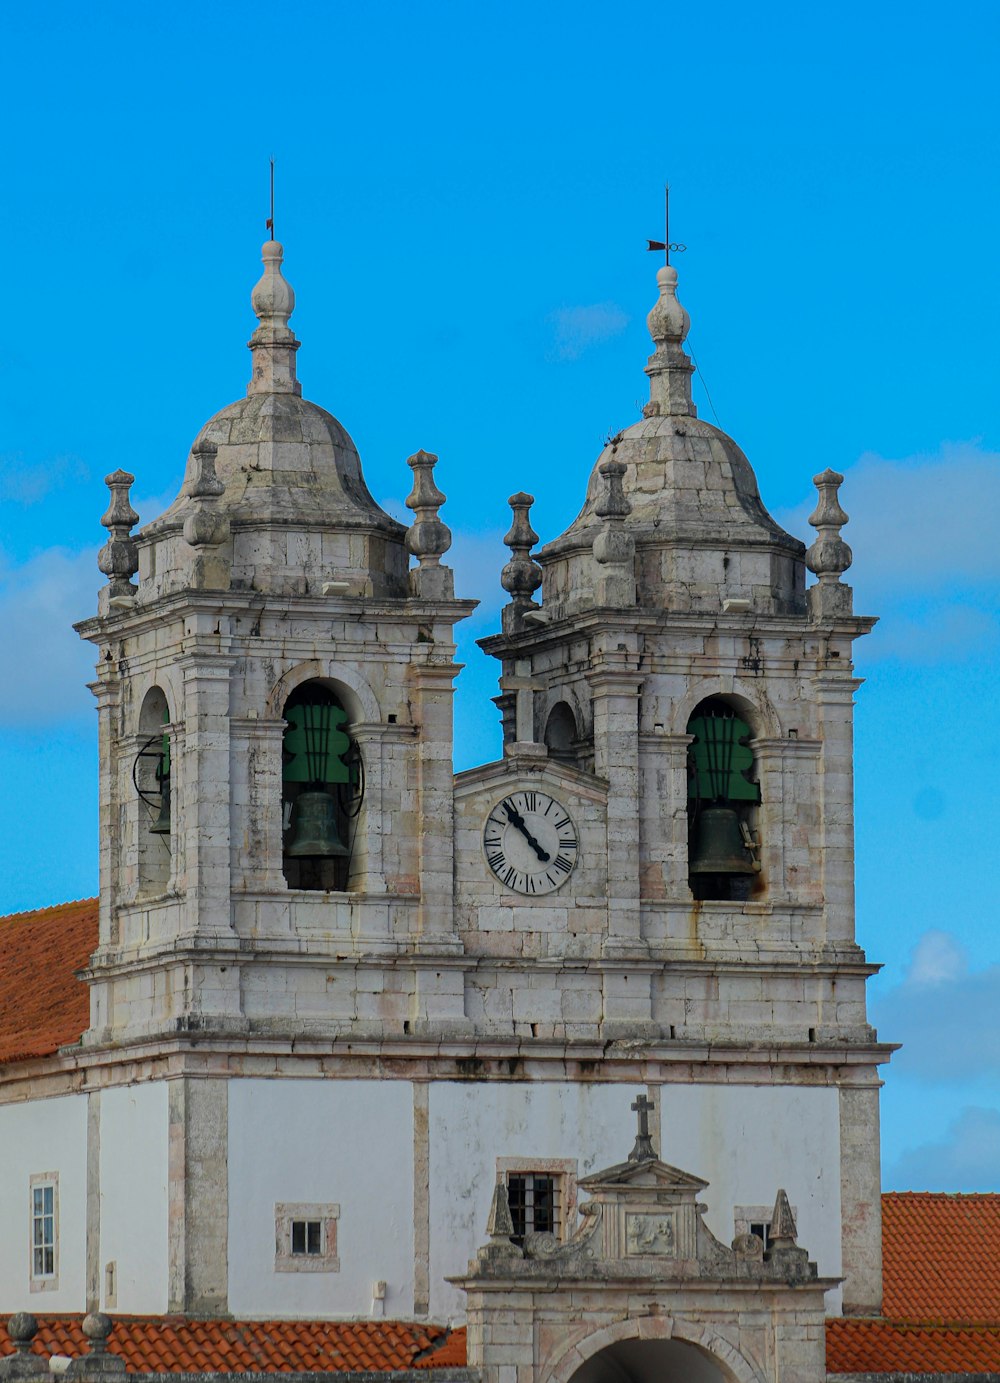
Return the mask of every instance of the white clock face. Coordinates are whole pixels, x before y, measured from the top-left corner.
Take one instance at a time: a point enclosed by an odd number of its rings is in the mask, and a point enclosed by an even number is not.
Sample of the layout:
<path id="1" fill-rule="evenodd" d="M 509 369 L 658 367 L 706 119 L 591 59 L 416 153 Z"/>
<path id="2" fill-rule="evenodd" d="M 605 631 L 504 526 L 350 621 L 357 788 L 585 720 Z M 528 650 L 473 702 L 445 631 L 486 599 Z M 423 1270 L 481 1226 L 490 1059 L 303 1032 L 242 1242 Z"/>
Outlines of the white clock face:
<path id="1" fill-rule="evenodd" d="M 488 865 L 503 885 L 522 894 L 541 895 L 555 891 L 569 878 L 576 863 L 578 850 L 578 832 L 567 809 L 548 794 L 534 790 L 519 790 L 502 799 L 490 812 L 484 827 L 483 846 Z"/>

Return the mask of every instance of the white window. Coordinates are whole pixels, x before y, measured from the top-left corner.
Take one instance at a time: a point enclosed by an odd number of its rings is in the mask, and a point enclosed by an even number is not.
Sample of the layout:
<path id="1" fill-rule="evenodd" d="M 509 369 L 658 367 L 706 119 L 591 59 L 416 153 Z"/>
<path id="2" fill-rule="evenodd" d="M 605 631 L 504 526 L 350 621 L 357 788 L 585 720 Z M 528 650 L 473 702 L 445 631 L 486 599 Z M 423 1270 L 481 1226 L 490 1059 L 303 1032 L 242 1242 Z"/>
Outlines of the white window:
<path id="1" fill-rule="evenodd" d="M 514 1232 L 514 1241 L 521 1244 L 530 1233 L 550 1233 L 563 1240 L 571 1236 L 576 1226 L 576 1161 L 566 1159 L 538 1159 L 502 1158 L 497 1161 L 497 1175 L 506 1185 Z"/>
<path id="2" fill-rule="evenodd" d="M 30 1286 L 32 1291 L 55 1290 L 58 1286 L 58 1173 L 34 1174 L 30 1179 Z"/>
<path id="3" fill-rule="evenodd" d="M 275 1231 L 276 1239 L 275 1272 L 338 1272 L 340 1267 L 337 1251 L 337 1232 L 340 1208 L 337 1204 L 293 1203 L 277 1203 L 275 1207 Z"/>

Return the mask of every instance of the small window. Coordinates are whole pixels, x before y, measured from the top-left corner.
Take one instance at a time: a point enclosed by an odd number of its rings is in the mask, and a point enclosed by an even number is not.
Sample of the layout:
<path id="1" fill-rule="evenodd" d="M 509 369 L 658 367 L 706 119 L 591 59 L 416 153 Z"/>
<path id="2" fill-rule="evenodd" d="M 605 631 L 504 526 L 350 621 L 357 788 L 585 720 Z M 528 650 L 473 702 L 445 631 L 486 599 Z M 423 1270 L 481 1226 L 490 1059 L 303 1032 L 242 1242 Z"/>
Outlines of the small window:
<path id="1" fill-rule="evenodd" d="M 514 1229 L 514 1241 L 521 1245 L 527 1235 L 534 1233 L 550 1233 L 563 1240 L 571 1236 L 576 1227 L 576 1161 L 569 1159 L 542 1159 L 500 1158 L 497 1163 L 498 1180 L 505 1181 Z"/>
<path id="2" fill-rule="evenodd" d="M 770 1233 L 771 1226 L 769 1221 L 755 1221 L 750 1223 L 749 1228 L 749 1233 L 756 1235 L 762 1242 L 765 1253 L 769 1249 Z"/>
<path id="3" fill-rule="evenodd" d="M 521 1244 L 529 1233 L 558 1233 L 559 1220 L 558 1211 L 558 1181 L 553 1175 L 526 1172 L 509 1174 L 507 1179 L 509 1204 L 514 1228 L 514 1241 Z"/>
<path id="4" fill-rule="evenodd" d="M 58 1175 L 53 1172 L 31 1176 L 29 1209 L 30 1223 L 30 1285 L 32 1291 L 55 1290 L 58 1286 Z"/>
<path id="5" fill-rule="evenodd" d="M 337 1272 L 341 1268 L 337 1252 L 337 1234 L 340 1206 L 335 1204 L 295 1203 L 277 1203 L 275 1207 L 275 1272 Z"/>
<path id="6" fill-rule="evenodd" d="M 771 1247 L 771 1217 L 774 1207 L 757 1205 L 758 1206 L 735 1206 L 734 1227 L 737 1235 L 752 1234 L 761 1239 L 765 1254 Z M 797 1209 L 792 1211 L 797 1215 Z"/>
<path id="7" fill-rule="evenodd" d="M 301 1255 L 319 1256 L 323 1254 L 323 1247 L 322 1220 L 306 1220 L 293 1220 L 291 1224 L 291 1253 L 296 1256 Z"/>

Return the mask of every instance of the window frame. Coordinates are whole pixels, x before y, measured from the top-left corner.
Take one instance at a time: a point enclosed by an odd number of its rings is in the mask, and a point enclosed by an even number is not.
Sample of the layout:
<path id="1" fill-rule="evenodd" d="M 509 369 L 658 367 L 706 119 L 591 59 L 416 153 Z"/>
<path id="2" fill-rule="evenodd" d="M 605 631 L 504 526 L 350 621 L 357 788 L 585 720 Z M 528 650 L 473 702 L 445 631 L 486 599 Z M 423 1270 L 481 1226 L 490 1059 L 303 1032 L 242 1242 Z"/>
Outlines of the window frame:
<path id="1" fill-rule="evenodd" d="M 755 1224 L 764 1225 L 766 1232 L 763 1242 L 765 1254 L 769 1249 L 770 1245 L 769 1241 L 774 1205 L 767 1206 L 755 1205 L 738 1205 L 734 1207 L 734 1227 L 736 1235 L 750 1234 L 755 1232 L 753 1228 Z M 798 1215 L 797 1207 L 792 1207 L 793 1214 L 797 1221 Z"/>
<path id="2" fill-rule="evenodd" d="M 508 1190 L 510 1175 L 521 1176 L 527 1175 L 551 1177 L 553 1182 L 553 1216 L 555 1223 L 554 1235 L 559 1242 L 568 1242 L 577 1227 L 577 1159 L 502 1157 L 496 1159 L 496 1183 L 503 1183 Z M 540 1232 L 526 1229 L 527 1233 Z"/>
<path id="3" fill-rule="evenodd" d="M 275 1204 L 275 1272 L 340 1272 L 337 1240 L 340 1204 L 318 1203 L 284 1202 Z M 320 1253 L 296 1252 L 292 1248 L 293 1227 L 294 1223 L 320 1223 Z M 306 1244 L 309 1236 L 306 1229 Z"/>
<path id="4" fill-rule="evenodd" d="M 57 1171 L 33 1174 L 29 1178 L 28 1215 L 28 1248 L 29 1284 L 31 1292 L 56 1291 L 59 1286 L 59 1176 Z M 36 1222 L 51 1220 L 52 1236 L 51 1246 L 52 1256 L 52 1272 L 36 1271 L 36 1248 L 44 1252 L 49 1246 L 46 1242 L 36 1246 L 35 1238 Z M 52 1196 L 51 1213 L 43 1209 L 41 1215 L 36 1216 L 35 1203 L 36 1193 L 51 1190 Z"/>

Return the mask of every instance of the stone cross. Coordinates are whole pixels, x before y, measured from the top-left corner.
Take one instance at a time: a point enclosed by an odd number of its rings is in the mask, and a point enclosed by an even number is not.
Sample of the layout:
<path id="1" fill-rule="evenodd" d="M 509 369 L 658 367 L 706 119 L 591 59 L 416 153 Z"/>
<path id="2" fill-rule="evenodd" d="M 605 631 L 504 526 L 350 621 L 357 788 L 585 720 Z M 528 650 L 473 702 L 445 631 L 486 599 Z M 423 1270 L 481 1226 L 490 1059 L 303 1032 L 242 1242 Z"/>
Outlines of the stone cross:
<path id="1" fill-rule="evenodd" d="M 635 1144 L 628 1157 L 628 1161 L 639 1161 L 655 1159 L 656 1155 L 652 1145 L 648 1121 L 649 1112 L 653 1110 L 655 1105 L 641 1092 L 634 1103 L 630 1106 L 631 1110 L 637 1113 L 638 1121 L 638 1129 Z"/>

